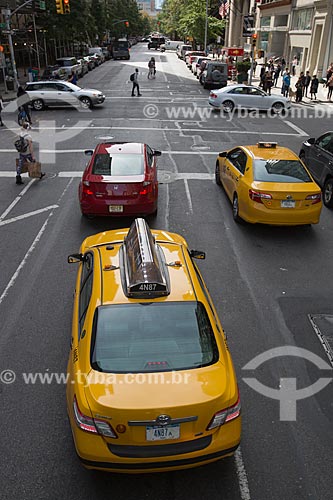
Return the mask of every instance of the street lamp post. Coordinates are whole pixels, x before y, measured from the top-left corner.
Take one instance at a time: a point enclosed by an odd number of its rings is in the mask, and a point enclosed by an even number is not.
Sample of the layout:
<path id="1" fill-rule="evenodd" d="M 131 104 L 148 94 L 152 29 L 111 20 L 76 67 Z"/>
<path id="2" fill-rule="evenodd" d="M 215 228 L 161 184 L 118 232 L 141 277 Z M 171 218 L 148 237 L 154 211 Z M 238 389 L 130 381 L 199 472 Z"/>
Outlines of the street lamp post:
<path id="1" fill-rule="evenodd" d="M 207 52 L 207 46 L 208 28 L 208 0 L 206 0 L 206 6 L 205 23 L 205 27 L 204 44 L 204 51 Z"/>

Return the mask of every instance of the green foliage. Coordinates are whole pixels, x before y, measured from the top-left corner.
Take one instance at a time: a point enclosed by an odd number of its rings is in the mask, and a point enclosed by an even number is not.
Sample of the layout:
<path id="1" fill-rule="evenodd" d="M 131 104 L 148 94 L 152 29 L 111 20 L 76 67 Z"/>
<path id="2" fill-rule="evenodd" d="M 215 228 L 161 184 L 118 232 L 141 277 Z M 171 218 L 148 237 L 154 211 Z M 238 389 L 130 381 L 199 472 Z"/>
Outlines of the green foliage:
<path id="1" fill-rule="evenodd" d="M 242 62 L 237 62 L 236 67 L 238 72 L 241 73 L 247 73 L 251 67 L 251 62 L 249 61 L 240 61 Z"/>
<path id="2" fill-rule="evenodd" d="M 206 0 L 165 0 L 162 7 L 162 11 L 158 18 L 161 23 L 161 31 L 167 35 L 172 36 L 177 39 L 193 38 L 198 43 L 203 44 L 205 33 L 206 7 Z M 222 35 L 222 31 L 225 25 L 225 21 L 221 19 L 218 14 L 219 0 L 210 0 L 208 12 L 208 32 L 207 41 L 216 40 L 217 36 Z"/>

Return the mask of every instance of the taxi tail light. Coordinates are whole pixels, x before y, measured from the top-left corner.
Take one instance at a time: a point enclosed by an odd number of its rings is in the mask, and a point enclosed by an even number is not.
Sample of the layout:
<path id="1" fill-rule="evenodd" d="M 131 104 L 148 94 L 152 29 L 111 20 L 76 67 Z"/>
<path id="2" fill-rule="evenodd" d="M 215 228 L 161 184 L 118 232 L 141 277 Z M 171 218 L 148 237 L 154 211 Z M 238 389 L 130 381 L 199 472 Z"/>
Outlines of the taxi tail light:
<path id="1" fill-rule="evenodd" d="M 259 203 L 263 203 L 263 199 L 272 199 L 272 198 L 271 194 L 260 192 L 250 189 L 249 191 L 249 195 L 250 199 L 254 201 Z"/>
<path id="2" fill-rule="evenodd" d="M 315 193 L 317 194 L 308 195 L 306 198 L 306 200 L 311 200 L 313 205 L 314 204 L 319 203 L 321 200 L 321 193 Z"/>
<path id="3" fill-rule="evenodd" d="M 227 408 L 220 411 L 215 414 L 207 428 L 207 430 L 210 430 L 221 426 L 227 422 L 228 422 L 240 416 L 241 408 L 240 396 L 238 392 L 238 399 L 236 403 L 232 406 Z"/>
<path id="4" fill-rule="evenodd" d="M 90 189 L 90 185 L 89 181 L 83 181 L 82 186 L 83 186 L 82 190 L 83 194 L 88 195 L 93 195 L 93 191 Z"/>
<path id="5" fill-rule="evenodd" d="M 146 181 L 142 183 L 142 187 L 143 186 L 140 190 L 139 194 L 142 195 L 147 195 L 152 192 L 152 183 L 150 181 Z"/>
<path id="6" fill-rule="evenodd" d="M 73 405 L 74 415 L 75 421 L 79 428 L 84 431 L 105 436 L 106 437 L 117 438 L 117 436 L 110 425 L 106 422 L 102 420 L 92 418 L 83 414 L 80 410 L 77 401 L 76 396 L 74 396 Z"/>

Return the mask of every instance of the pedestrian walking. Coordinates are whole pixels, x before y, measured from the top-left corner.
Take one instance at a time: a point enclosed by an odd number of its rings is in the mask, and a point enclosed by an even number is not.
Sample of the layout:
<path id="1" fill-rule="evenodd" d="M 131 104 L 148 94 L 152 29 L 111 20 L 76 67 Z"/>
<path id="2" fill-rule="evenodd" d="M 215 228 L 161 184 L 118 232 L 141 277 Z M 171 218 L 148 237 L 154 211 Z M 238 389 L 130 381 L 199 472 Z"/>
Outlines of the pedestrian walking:
<path id="1" fill-rule="evenodd" d="M 281 72 L 281 66 L 279 63 L 275 69 L 274 74 L 274 87 L 277 87 L 278 80 Z"/>
<path id="2" fill-rule="evenodd" d="M 281 63 L 281 67 L 282 75 L 285 70 L 286 66 L 286 62 L 284 58 L 282 58 Z"/>
<path id="3" fill-rule="evenodd" d="M 4 126 L 4 122 L 3 124 L 1 113 L 4 108 L 3 102 L 1 94 L 0 95 L 0 126 Z"/>
<path id="4" fill-rule="evenodd" d="M 24 184 L 24 183 L 21 177 L 22 169 L 25 162 L 36 162 L 33 147 L 33 143 L 31 135 L 29 134 L 30 124 L 27 122 L 23 122 L 19 136 L 19 140 L 15 141 L 15 145 L 19 153 L 19 159 L 17 163 L 16 174 L 16 184 Z M 40 180 L 45 176 L 45 173 L 40 173 Z"/>
<path id="5" fill-rule="evenodd" d="M 331 101 L 332 94 L 333 92 L 333 74 L 332 74 L 327 83 L 328 92 L 327 97 L 328 101 Z"/>
<path id="6" fill-rule="evenodd" d="M 19 86 L 17 92 L 17 102 L 20 113 L 24 112 L 25 116 L 25 121 L 27 121 L 31 126 L 32 122 L 29 107 L 30 100 L 28 94 L 23 88 L 22 86 Z"/>
<path id="7" fill-rule="evenodd" d="M 260 85 L 258 86 L 263 87 L 264 87 L 265 74 L 266 70 L 265 69 L 265 65 L 262 65 L 260 72 Z"/>
<path id="8" fill-rule="evenodd" d="M 296 67 L 298 63 L 298 60 L 296 56 L 294 56 L 292 63 L 292 76 L 295 76 L 296 74 Z"/>
<path id="9" fill-rule="evenodd" d="M 313 75 L 311 82 L 310 89 L 310 97 L 312 101 L 314 95 L 314 100 L 316 100 L 316 95 L 318 91 L 319 81 L 316 75 Z"/>
<path id="10" fill-rule="evenodd" d="M 134 73 L 131 76 L 131 80 L 133 83 L 132 92 L 131 96 L 135 96 L 135 89 L 137 89 L 137 96 L 141 96 L 141 95 L 138 82 L 138 78 L 139 72 L 138 68 L 136 68 Z"/>
<path id="11" fill-rule="evenodd" d="M 308 90 L 311 80 L 311 79 L 309 71 L 306 71 L 306 74 L 304 80 L 304 89 L 303 96 L 308 97 Z"/>
<path id="12" fill-rule="evenodd" d="M 291 81 L 290 72 L 287 70 L 283 77 L 283 95 L 284 97 L 288 97 L 289 93 L 290 85 Z"/>
<path id="13" fill-rule="evenodd" d="M 267 95 L 271 95 L 271 89 L 273 85 L 273 80 L 271 71 L 266 71 L 264 79 L 264 91 L 265 91 L 269 94 Z"/>
<path id="14" fill-rule="evenodd" d="M 151 57 L 150 61 L 148 63 L 148 69 L 149 67 L 148 76 L 148 80 L 150 77 L 155 78 L 156 72 L 156 67 L 155 58 L 153 57 Z"/>

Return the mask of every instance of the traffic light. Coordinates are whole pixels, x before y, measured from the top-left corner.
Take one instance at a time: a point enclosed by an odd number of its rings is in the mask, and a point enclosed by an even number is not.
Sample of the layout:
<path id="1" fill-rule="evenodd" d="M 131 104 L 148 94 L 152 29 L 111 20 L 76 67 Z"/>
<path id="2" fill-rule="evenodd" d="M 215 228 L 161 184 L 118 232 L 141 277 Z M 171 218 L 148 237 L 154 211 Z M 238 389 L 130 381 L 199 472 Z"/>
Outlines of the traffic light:
<path id="1" fill-rule="evenodd" d="M 255 32 L 252 36 L 252 47 L 254 48 L 256 47 L 257 39 L 257 35 Z"/>
<path id="2" fill-rule="evenodd" d="M 125 27 L 128 28 L 129 26 L 129 22 L 127 21 L 125 21 Z"/>
<path id="3" fill-rule="evenodd" d="M 63 4 L 63 0 L 55 0 L 56 4 L 56 13 L 59 14 L 63 14 L 64 12 Z"/>
<path id="4" fill-rule="evenodd" d="M 64 12 L 62 13 L 66 14 L 70 14 L 70 0 L 63 0 L 63 4 Z"/>

